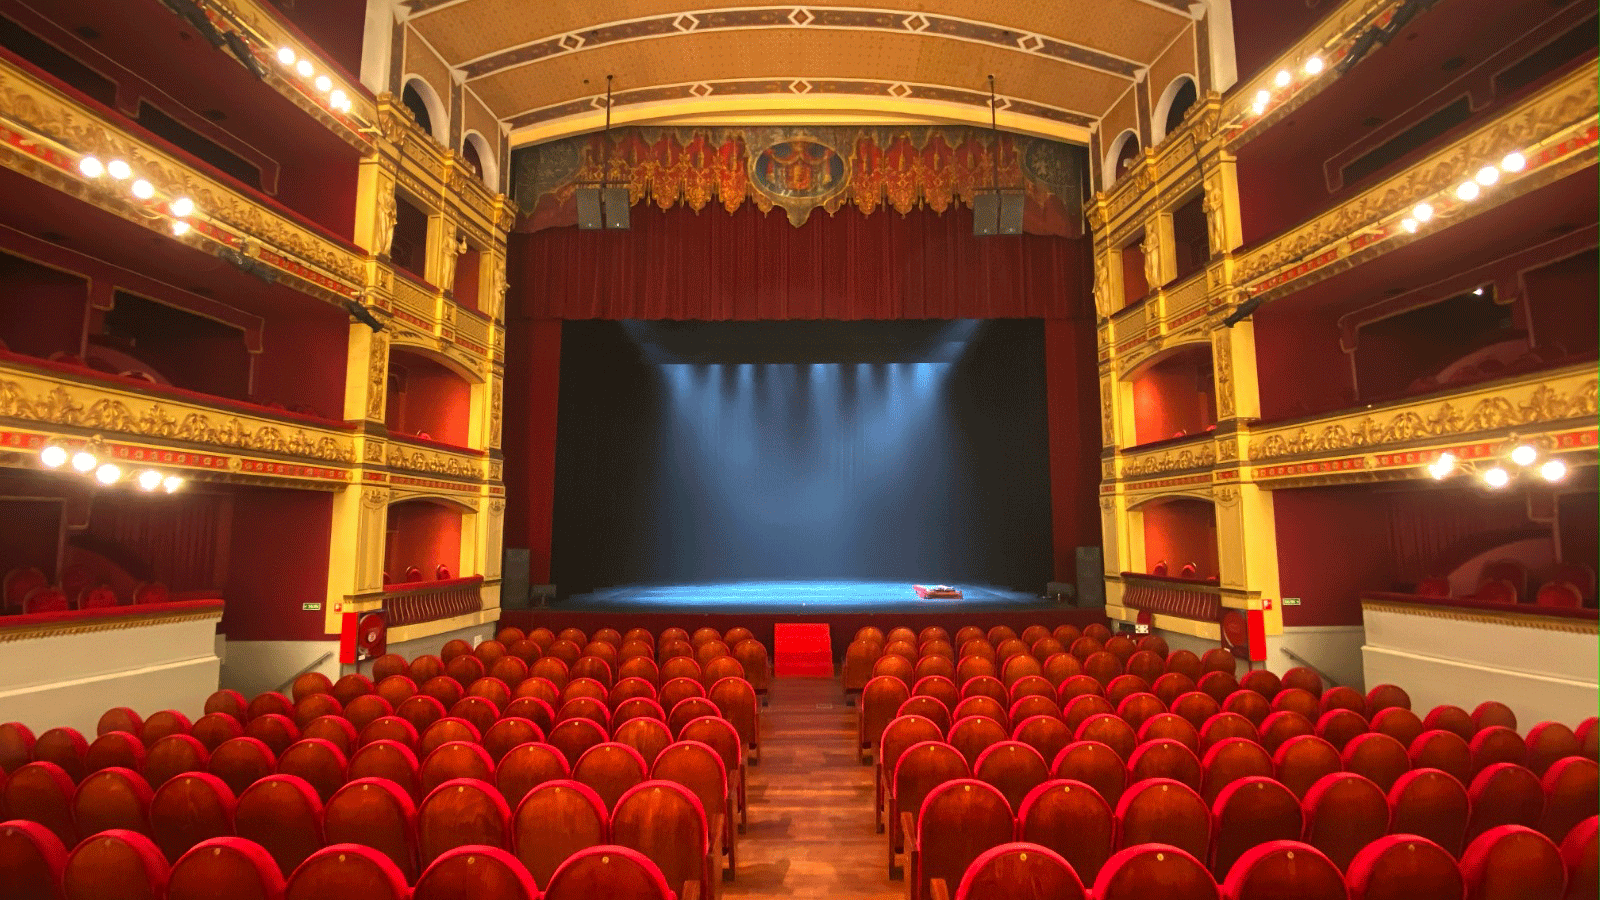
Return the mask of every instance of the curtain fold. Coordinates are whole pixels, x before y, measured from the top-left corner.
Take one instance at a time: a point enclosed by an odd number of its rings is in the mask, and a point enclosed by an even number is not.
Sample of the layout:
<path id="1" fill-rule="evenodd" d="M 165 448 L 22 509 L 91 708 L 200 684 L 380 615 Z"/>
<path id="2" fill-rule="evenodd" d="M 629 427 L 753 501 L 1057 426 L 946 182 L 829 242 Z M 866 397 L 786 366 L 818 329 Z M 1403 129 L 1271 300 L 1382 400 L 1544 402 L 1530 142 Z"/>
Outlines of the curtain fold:
<path id="1" fill-rule="evenodd" d="M 1033 235 L 974 238 L 971 211 L 959 206 L 940 214 L 925 209 L 903 216 L 884 210 L 866 216 L 849 206 L 832 216 L 818 210 L 801 228 L 792 226 L 780 209 L 764 215 L 752 204 L 730 213 L 712 206 L 698 213 L 680 205 L 666 210 L 642 203 L 631 210 L 631 230 L 603 232 L 558 228 L 512 237 L 516 314 L 530 319 L 815 320 L 1001 318 L 1067 318 L 1088 308 L 1088 248 L 1083 239 Z"/>

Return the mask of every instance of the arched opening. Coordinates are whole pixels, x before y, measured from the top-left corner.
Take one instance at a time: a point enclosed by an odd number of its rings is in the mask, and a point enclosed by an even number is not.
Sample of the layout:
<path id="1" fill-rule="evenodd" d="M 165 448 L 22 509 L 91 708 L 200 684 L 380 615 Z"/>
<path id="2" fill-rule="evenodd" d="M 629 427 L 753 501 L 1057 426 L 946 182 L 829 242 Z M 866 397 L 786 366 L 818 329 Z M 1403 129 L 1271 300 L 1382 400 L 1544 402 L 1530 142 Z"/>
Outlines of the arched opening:
<path id="1" fill-rule="evenodd" d="M 416 437 L 464 447 L 470 444 L 469 424 L 471 408 L 471 384 L 456 370 L 417 350 L 397 347 L 391 350 L 385 423 L 391 435 Z"/>
<path id="2" fill-rule="evenodd" d="M 421 77 L 413 76 L 406 80 L 401 97 L 402 103 L 412 114 L 423 131 L 442 143 L 441 135 L 446 129 L 448 115 L 445 105 L 432 87 Z"/>
<path id="3" fill-rule="evenodd" d="M 1137 135 L 1131 130 L 1124 130 L 1113 142 L 1107 156 L 1105 166 L 1105 188 L 1110 189 L 1122 175 L 1131 167 L 1142 151 Z"/>
<path id="4" fill-rule="evenodd" d="M 1152 122 L 1153 140 L 1158 144 L 1179 127 L 1187 113 L 1197 101 L 1197 89 L 1194 81 L 1189 75 L 1181 75 L 1168 85 L 1155 109 Z"/>
<path id="5" fill-rule="evenodd" d="M 390 583 L 409 583 L 459 577 L 463 526 L 463 510 L 457 505 L 430 499 L 415 499 L 392 503 L 388 509 L 385 547 L 384 580 Z"/>
<path id="6" fill-rule="evenodd" d="M 1210 501 L 1187 497 L 1151 501 L 1138 508 L 1142 519 L 1145 554 L 1144 571 L 1161 575 L 1163 566 L 1167 576 L 1207 580 L 1218 575 L 1218 551 L 1215 506 Z"/>
<path id="7" fill-rule="evenodd" d="M 1190 344 L 1176 349 L 1145 364 L 1131 375 L 1136 444 L 1144 444 L 1202 433 L 1211 430 L 1216 420 L 1215 388 L 1213 378 L 1210 344 Z"/>
<path id="8" fill-rule="evenodd" d="M 472 168 L 484 185 L 492 191 L 498 191 L 499 179 L 498 167 L 492 144 L 481 134 L 475 131 L 470 131 L 464 136 L 462 152 L 468 166 Z"/>

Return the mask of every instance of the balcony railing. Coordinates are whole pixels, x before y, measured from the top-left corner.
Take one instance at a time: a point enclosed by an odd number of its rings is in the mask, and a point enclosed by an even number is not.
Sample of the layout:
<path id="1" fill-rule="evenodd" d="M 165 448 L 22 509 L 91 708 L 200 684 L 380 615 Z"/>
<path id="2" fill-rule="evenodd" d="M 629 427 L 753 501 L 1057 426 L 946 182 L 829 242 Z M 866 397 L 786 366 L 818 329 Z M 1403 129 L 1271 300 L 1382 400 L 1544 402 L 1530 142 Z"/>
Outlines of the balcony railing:
<path id="1" fill-rule="evenodd" d="M 470 614 L 481 610 L 483 577 L 477 575 L 466 577 L 427 582 L 419 582 L 388 585 L 380 596 L 389 627 L 412 625 Z"/>
<path id="2" fill-rule="evenodd" d="M 1126 607 L 1152 613 L 1208 622 L 1218 622 L 1223 607 L 1222 588 L 1218 585 L 1187 579 L 1128 572 L 1121 573 L 1125 587 L 1122 602 Z"/>

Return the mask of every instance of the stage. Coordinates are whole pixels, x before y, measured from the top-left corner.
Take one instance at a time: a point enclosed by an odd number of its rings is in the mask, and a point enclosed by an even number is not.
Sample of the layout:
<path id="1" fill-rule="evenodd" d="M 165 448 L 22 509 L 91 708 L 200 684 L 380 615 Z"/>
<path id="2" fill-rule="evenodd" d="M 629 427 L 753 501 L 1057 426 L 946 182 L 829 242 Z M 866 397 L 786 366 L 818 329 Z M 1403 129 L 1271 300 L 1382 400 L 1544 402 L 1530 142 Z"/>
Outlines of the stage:
<path id="1" fill-rule="evenodd" d="M 836 662 L 858 628 L 871 624 L 886 629 L 901 625 L 917 629 L 937 624 L 952 632 L 968 624 L 987 628 L 1004 623 L 1019 631 L 1029 625 L 1085 624 L 1104 620 L 1103 608 L 1074 608 L 1042 597 L 997 586 L 951 583 L 963 593 L 963 599 L 919 599 L 911 581 L 893 582 L 834 580 L 830 581 L 755 581 L 621 586 L 556 600 L 545 608 L 504 610 L 501 623 L 527 629 L 541 625 L 555 629 L 572 626 L 589 632 L 607 625 L 622 630 L 637 625 L 657 631 L 674 625 L 688 630 L 707 625 L 723 630 L 736 626 L 748 627 L 771 648 L 774 623 L 828 622 Z"/>

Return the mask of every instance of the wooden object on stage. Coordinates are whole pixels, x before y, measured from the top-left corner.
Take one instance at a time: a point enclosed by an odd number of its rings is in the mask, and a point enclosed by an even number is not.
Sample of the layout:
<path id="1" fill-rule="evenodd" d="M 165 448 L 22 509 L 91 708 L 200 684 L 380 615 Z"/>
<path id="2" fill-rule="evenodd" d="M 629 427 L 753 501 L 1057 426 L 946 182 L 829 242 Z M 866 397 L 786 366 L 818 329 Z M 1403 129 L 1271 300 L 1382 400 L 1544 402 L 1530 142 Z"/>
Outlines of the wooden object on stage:
<path id="1" fill-rule="evenodd" d="M 962 592 L 958 589 L 945 585 L 913 585 L 919 599 L 962 599 Z"/>

